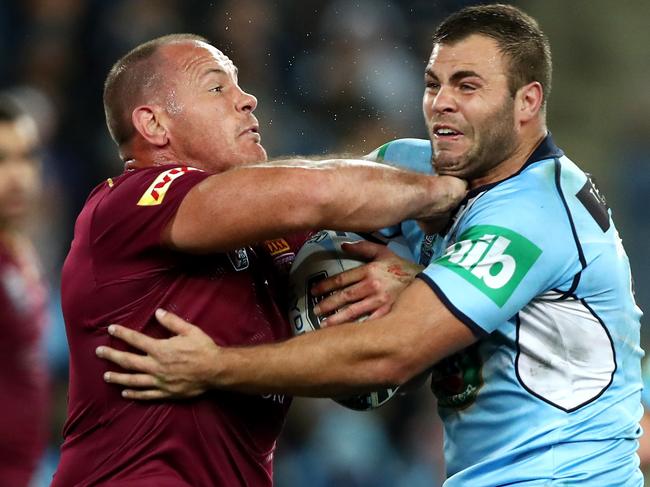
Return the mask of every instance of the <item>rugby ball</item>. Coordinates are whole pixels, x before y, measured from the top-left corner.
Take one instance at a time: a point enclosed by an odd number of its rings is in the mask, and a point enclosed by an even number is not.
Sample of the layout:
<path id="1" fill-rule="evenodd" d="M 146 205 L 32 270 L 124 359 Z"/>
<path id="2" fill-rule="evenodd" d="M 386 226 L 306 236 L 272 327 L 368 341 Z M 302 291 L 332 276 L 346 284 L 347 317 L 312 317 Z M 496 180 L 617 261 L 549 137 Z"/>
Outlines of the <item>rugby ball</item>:
<path id="1" fill-rule="evenodd" d="M 362 236 L 351 232 L 331 231 L 327 230 L 319 232 L 310 238 L 301 248 L 298 252 L 290 270 L 290 301 L 289 318 L 294 336 L 321 329 L 322 318 L 314 314 L 314 308 L 323 297 L 313 297 L 310 290 L 315 283 L 345 271 L 367 263 L 348 256 L 341 248 L 341 243 L 365 240 Z M 348 408 L 360 411 L 364 411 L 374 409 L 384 404 L 396 394 L 398 388 L 394 387 L 364 394 L 341 398 L 332 398 L 338 403 Z M 356 321 L 363 321 L 364 317 Z"/>

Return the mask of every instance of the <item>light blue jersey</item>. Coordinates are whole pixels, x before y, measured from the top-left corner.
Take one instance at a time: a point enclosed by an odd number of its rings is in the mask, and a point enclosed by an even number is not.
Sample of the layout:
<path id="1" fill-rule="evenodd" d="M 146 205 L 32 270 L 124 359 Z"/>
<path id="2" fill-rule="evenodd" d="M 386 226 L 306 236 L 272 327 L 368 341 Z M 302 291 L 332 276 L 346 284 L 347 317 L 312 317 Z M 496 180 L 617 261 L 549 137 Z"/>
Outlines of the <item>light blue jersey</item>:
<path id="1" fill-rule="evenodd" d="M 592 180 L 556 147 L 549 134 L 519 172 L 506 180 L 471 190 L 444 235 L 423 237 L 411 223 L 401 225 L 410 243 L 421 246 L 417 255 L 426 268 L 418 277 L 425 281 L 455 316 L 473 330 L 480 340 L 473 346 L 437 364 L 431 380 L 445 427 L 446 486 L 472 487 L 510 485 L 642 486 L 643 480 L 636 452 L 639 434 L 641 381 L 640 312 L 633 299 L 629 263 L 605 202 Z M 402 161 L 394 154 L 412 154 L 418 151 L 399 146 L 424 145 L 409 140 L 396 141 L 383 148 L 384 159 L 398 165 Z M 421 155 L 420 164 L 410 160 L 406 166 L 414 168 L 431 159 L 430 153 Z"/>
<path id="2" fill-rule="evenodd" d="M 642 369 L 643 390 L 642 393 L 642 403 L 646 409 L 650 409 L 650 357 L 643 362 Z"/>
<path id="3" fill-rule="evenodd" d="M 431 143 L 427 140 L 409 138 L 396 140 L 383 145 L 368 155 L 366 159 L 384 163 L 417 172 L 429 174 L 433 174 Z M 381 230 L 382 235 L 392 238 L 403 237 L 406 241 L 412 254 L 412 259 L 418 263 L 421 259 L 420 253 L 422 246 L 422 242 L 425 236 L 415 221 L 409 220 L 398 225 Z"/>

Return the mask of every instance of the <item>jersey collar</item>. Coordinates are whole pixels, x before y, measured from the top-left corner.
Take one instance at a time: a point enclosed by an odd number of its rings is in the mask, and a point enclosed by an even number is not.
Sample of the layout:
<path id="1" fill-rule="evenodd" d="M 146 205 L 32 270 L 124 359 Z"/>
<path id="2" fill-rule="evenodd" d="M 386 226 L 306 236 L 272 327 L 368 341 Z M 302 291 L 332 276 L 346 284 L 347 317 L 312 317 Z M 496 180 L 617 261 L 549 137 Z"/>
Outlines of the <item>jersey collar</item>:
<path id="1" fill-rule="evenodd" d="M 497 185 L 518 175 L 531 165 L 540 161 L 562 157 L 564 153 L 555 143 L 550 132 L 547 132 L 546 136 L 545 136 L 520 169 L 516 172 L 504 179 L 480 186 L 470 190 L 461 204 L 461 205 L 477 195 L 490 189 Z"/>

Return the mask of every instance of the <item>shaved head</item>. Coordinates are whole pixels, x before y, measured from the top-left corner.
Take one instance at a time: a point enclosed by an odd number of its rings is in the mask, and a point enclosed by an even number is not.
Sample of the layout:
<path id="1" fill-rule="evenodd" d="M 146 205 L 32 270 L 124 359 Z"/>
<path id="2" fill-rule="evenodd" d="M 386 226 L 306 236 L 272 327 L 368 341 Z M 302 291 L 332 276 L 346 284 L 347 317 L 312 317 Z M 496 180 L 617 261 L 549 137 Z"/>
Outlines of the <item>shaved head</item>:
<path id="1" fill-rule="evenodd" d="M 132 111 L 139 105 L 153 102 L 167 104 L 172 101 L 166 99 L 172 93 L 165 89 L 167 61 L 164 56 L 160 56 L 160 48 L 167 45 L 192 41 L 210 44 L 205 38 L 191 34 L 173 34 L 154 39 L 138 46 L 117 61 L 108 73 L 104 86 L 103 100 L 107 126 L 114 141 L 120 146 L 131 140 L 136 132 L 131 120 Z"/>

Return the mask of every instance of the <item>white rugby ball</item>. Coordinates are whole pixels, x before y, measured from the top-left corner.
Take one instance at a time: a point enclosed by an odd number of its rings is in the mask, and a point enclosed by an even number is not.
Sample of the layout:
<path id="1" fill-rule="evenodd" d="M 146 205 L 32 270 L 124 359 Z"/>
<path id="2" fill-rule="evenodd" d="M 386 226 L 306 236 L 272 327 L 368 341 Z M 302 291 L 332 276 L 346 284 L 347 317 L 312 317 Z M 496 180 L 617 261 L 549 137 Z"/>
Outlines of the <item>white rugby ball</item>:
<path id="1" fill-rule="evenodd" d="M 365 240 L 359 235 L 351 232 L 333 231 L 326 230 L 318 233 L 311 237 L 301 248 L 298 252 L 290 270 L 290 300 L 289 319 L 294 335 L 298 335 L 320 329 L 322 319 L 315 314 L 313 310 L 316 304 L 324 298 L 314 297 L 310 291 L 314 284 L 324 279 L 367 263 L 351 257 L 341 249 L 341 243 Z M 361 411 L 374 409 L 384 404 L 395 395 L 399 388 L 395 387 L 369 393 L 342 398 L 332 398 L 338 403 L 348 408 Z"/>

